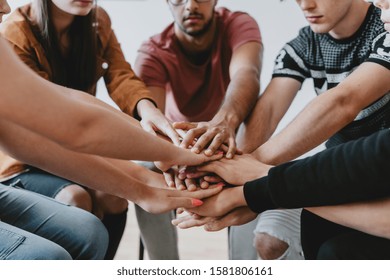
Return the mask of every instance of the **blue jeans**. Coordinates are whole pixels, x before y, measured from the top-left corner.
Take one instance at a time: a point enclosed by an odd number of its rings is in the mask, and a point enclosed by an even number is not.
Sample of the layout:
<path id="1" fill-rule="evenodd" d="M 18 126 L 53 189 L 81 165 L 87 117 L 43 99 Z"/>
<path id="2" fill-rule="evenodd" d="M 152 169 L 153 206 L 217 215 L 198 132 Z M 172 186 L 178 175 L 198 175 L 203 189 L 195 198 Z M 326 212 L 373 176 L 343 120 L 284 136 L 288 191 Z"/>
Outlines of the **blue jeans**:
<path id="1" fill-rule="evenodd" d="M 25 259 L 103 259 L 108 245 L 108 235 L 104 226 L 98 218 L 87 212 L 77 208 L 65 205 L 47 197 L 24 190 L 0 184 L 0 259 L 16 259 L 20 260 Z"/>

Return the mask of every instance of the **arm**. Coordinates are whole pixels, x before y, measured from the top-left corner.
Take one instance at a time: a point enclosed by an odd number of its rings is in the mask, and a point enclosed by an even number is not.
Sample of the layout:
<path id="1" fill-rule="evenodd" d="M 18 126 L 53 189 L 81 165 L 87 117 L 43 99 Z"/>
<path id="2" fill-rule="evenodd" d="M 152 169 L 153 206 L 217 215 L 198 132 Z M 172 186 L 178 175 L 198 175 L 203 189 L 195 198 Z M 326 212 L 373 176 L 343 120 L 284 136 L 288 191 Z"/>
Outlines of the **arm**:
<path id="1" fill-rule="evenodd" d="M 335 223 L 361 231 L 373 235 L 390 239 L 390 223 L 388 218 L 390 209 L 390 199 L 388 198 L 381 199 L 367 202 L 352 203 L 344 205 L 310 208 L 306 208 L 315 214 Z"/>
<path id="2" fill-rule="evenodd" d="M 386 129 L 368 137 L 346 143 L 319 153 L 311 157 L 271 168 L 267 176 L 245 184 L 244 188 L 238 187 L 227 189 L 206 201 L 195 213 L 204 216 L 221 216 L 238 207 L 247 206 L 253 211 L 257 213 L 276 208 L 294 208 L 342 204 L 359 201 L 364 201 L 386 197 L 390 195 L 388 184 L 390 180 L 389 169 L 390 165 L 388 160 L 390 156 L 390 130 Z M 241 165 L 246 165 L 249 169 L 250 165 L 256 165 L 261 177 L 266 175 L 269 167 L 260 163 L 253 164 L 253 159 L 248 158 L 244 161 L 238 157 L 226 162 L 230 164 L 241 161 Z M 219 176 L 233 172 L 221 162 L 216 162 L 207 165 L 211 171 L 215 171 Z"/>
<path id="3" fill-rule="evenodd" d="M 323 142 L 342 128 L 354 120 L 356 116 L 361 110 L 380 98 L 389 90 L 388 82 L 390 78 L 390 71 L 384 67 L 372 62 L 364 63 L 342 82 L 336 87 L 322 94 L 309 103 L 303 111 L 284 129 L 280 133 L 258 148 L 255 153 L 258 158 L 267 163 L 272 164 L 277 164 L 291 160 L 305 153 Z"/>
<path id="4" fill-rule="evenodd" d="M 261 145 L 267 141 L 272 135 L 293 101 L 297 93 L 301 86 L 301 82 L 293 78 L 277 77 L 272 79 L 262 95 L 259 97 L 253 110 L 246 121 L 242 125 L 237 136 L 237 140 L 238 146 L 243 152 L 250 153 L 257 149 Z"/>
<path id="5" fill-rule="evenodd" d="M 154 181 L 154 184 L 158 182 L 157 178 L 146 178 L 143 176 L 150 176 L 150 171 L 145 170 L 138 174 L 137 170 L 133 170 L 134 164 L 128 162 L 122 161 L 118 164 L 117 160 L 108 159 L 92 155 L 78 153 L 65 149 L 59 145 L 45 138 L 26 129 L 1 119 L 0 124 L 1 131 L 7 131 L 1 135 L 0 140 L 2 148 L 14 157 L 32 165 L 37 166 L 49 172 L 76 182 L 93 189 L 116 195 L 134 202 L 138 204 L 146 210 L 155 213 L 165 212 L 185 205 L 191 208 L 201 203 L 197 200 L 203 198 L 208 195 L 212 195 L 218 192 L 218 188 L 202 193 L 188 193 L 148 187 L 145 183 Z M 162 177 L 159 182 L 163 182 Z"/>
<path id="6" fill-rule="evenodd" d="M 300 160 L 280 165 L 270 169 L 268 176 L 245 184 L 244 189 L 246 200 L 250 208 L 259 213 L 270 208 L 265 208 L 266 204 L 271 208 L 294 208 L 331 205 L 381 198 L 390 195 L 388 184 L 390 180 L 389 169 L 390 165 L 388 159 L 390 155 L 390 130 L 386 129 L 370 136 L 346 143 L 321 152 L 313 156 Z"/>
<path id="7" fill-rule="evenodd" d="M 156 106 L 153 96 L 148 90 L 145 85 L 135 74 L 129 63 L 125 59 L 124 55 L 115 34 L 111 28 L 111 23 L 107 14 L 104 12 L 105 16 L 103 20 L 107 26 L 104 28 L 109 29 L 108 40 L 104 53 L 104 58 L 107 62 L 109 66 L 104 76 L 104 78 L 109 95 L 122 111 L 131 116 L 141 117 L 141 126 L 150 133 L 156 135 L 155 131 L 158 131 L 167 136 L 178 146 L 180 138 L 170 123 Z"/>
<path id="8" fill-rule="evenodd" d="M 2 94 L 0 102 L 0 116 L 4 119 L 31 130 L 73 150 L 91 153 L 96 153 L 103 156 L 125 159 L 139 159 L 151 161 L 158 160 L 187 165 L 196 165 L 207 160 L 204 156 L 199 157 L 188 151 L 175 147 L 166 141 L 151 136 L 137 127 L 129 125 L 127 121 L 118 117 L 112 111 L 93 104 L 87 104 L 68 97 L 61 93 L 62 88 L 46 81 L 38 76 L 19 60 L 4 40 L 0 38 L 0 52 L 2 56 L 0 63 L 0 74 L 2 78 Z M 15 107 L 19 112 L 15 115 Z M 101 128 L 106 129 L 103 134 Z"/>
<path id="9" fill-rule="evenodd" d="M 221 144 L 226 143 L 229 147 L 227 154 L 227 158 L 232 158 L 236 150 L 235 138 L 236 130 L 250 112 L 257 97 L 260 89 L 260 78 L 262 55 L 262 44 L 255 42 L 250 42 L 244 44 L 236 49 L 233 54 L 229 68 L 229 72 L 231 80 L 226 92 L 225 100 L 220 109 L 211 121 L 201 123 L 194 125 L 184 123 L 175 125 L 175 127 L 189 131 L 187 135 L 183 140 L 182 144 L 185 148 L 192 143 L 194 138 L 198 138 L 197 144 L 193 147 L 193 151 L 198 153 L 204 149 L 207 144 L 211 143 L 206 151 L 208 155 L 212 154 L 219 148 Z"/>

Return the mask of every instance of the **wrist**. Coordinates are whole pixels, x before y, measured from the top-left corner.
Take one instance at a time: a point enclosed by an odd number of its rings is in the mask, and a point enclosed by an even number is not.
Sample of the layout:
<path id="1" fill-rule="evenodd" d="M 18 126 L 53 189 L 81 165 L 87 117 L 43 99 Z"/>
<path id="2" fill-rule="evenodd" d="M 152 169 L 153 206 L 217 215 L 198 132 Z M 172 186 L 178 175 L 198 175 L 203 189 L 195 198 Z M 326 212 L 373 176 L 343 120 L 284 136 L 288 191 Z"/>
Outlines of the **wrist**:
<path id="1" fill-rule="evenodd" d="M 226 123 L 228 127 L 234 129 L 232 130 L 236 130 L 240 123 L 240 119 L 238 118 L 237 114 L 231 112 L 223 111 L 225 110 L 220 110 L 213 118 L 210 122 L 213 123 Z"/>
<path id="2" fill-rule="evenodd" d="M 140 118 L 142 118 L 145 113 L 152 110 L 156 110 L 157 108 L 155 104 L 149 99 L 141 99 L 137 104 L 136 109 L 137 113 Z"/>

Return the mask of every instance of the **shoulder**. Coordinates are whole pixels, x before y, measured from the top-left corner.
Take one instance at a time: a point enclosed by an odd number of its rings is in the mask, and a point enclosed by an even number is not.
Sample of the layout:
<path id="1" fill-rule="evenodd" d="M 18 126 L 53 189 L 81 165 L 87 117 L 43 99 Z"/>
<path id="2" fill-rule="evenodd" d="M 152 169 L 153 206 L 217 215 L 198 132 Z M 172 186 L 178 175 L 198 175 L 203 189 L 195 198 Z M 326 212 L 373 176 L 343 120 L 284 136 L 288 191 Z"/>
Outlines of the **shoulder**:
<path id="1" fill-rule="evenodd" d="M 14 11 L 0 26 L 0 34 L 6 39 L 13 44 L 22 47 L 28 44 L 31 44 L 31 41 L 36 37 L 33 31 L 32 22 L 28 20 L 30 13 L 30 5 L 26 5 Z"/>
<path id="2" fill-rule="evenodd" d="M 161 51 L 165 53 L 173 51 L 175 48 L 175 38 L 174 27 L 173 23 L 168 26 L 160 33 L 154 35 L 147 40 L 143 42 L 139 49 L 140 52 L 142 52 L 150 54 L 157 53 Z"/>
<path id="3" fill-rule="evenodd" d="M 97 25 L 98 23 L 98 32 L 99 36 L 104 46 L 109 39 L 111 35 L 112 31 L 111 21 L 110 17 L 106 11 L 101 7 L 97 6 L 95 10 Z"/>
<path id="4" fill-rule="evenodd" d="M 258 26 L 257 21 L 251 16 L 247 13 L 240 11 L 232 11 L 224 7 L 220 7 L 215 10 L 215 12 L 218 20 L 224 24 L 225 25 L 240 25 L 244 26 L 249 24 L 253 24 L 257 26 L 258 29 Z"/>
<path id="5" fill-rule="evenodd" d="M 292 48 L 296 52 L 302 55 L 306 53 L 309 45 L 318 45 L 313 43 L 316 39 L 315 40 L 316 35 L 311 29 L 309 26 L 307 26 L 300 29 L 297 36 L 293 39 L 291 41 L 287 42 L 284 48 L 288 47 Z"/>

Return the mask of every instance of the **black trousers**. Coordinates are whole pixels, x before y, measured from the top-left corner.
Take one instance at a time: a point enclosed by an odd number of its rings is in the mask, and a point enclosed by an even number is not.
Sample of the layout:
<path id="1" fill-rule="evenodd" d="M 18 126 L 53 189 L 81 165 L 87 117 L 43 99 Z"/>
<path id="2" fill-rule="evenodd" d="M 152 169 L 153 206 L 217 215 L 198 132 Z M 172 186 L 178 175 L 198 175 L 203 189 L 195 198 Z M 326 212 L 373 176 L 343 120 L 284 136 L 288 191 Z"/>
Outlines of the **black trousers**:
<path id="1" fill-rule="evenodd" d="M 390 239 L 382 238 L 371 235 L 346 227 L 334 223 L 324 219 L 304 209 L 301 215 L 301 239 L 303 251 L 306 259 L 337 260 L 374 260 L 385 259 L 390 260 Z"/>

